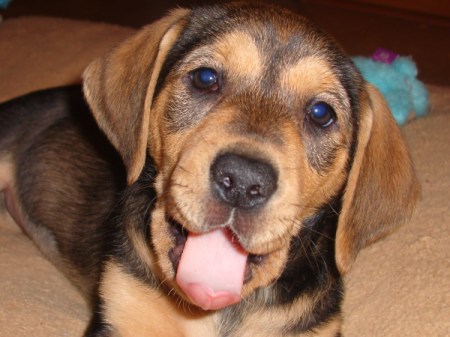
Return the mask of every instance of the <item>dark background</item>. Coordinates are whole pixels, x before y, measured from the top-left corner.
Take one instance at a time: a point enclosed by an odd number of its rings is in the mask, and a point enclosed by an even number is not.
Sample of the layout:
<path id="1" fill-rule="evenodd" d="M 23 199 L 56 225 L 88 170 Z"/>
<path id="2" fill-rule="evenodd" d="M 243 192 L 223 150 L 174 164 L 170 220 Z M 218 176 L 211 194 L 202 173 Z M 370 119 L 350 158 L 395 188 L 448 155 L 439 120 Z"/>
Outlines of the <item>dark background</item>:
<path id="1" fill-rule="evenodd" d="M 450 18 L 445 11 L 430 14 L 425 5 L 418 5 L 419 10 L 396 9 L 385 5 L 375 5 L 362 1 L 280 0 L 276 4 L 283 5 L 303 14 L 317 23 L 325 30 L 334 35 L 352 56 L 360 55 L 369 56 L 378 46 L 392 50 L 401 55 L 412 56 L 418 66 L 420 79 L 431 84 L 450 85 Z M 171 8 L 178 6 L 186 7 L 209 2 L 198 0 L 170 0 L 166 1 L 142 0 L 13 0 L 8 9 L 1 12 L 5 19 L 27 15 L 44 15 L 105 22 L 134 27 L 140 27 L 160 17 Z"/>

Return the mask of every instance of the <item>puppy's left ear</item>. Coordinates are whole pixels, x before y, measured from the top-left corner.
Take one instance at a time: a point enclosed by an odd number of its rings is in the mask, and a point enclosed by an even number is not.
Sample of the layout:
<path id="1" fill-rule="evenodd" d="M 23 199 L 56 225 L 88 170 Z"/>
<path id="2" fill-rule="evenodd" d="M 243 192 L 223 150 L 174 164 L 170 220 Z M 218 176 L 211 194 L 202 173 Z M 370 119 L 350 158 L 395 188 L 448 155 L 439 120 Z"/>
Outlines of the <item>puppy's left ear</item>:
<path id="1" fill-rule="evenodd" d="M 109 54 L 93 62 L 88 66 L 83 75 L 84 93 L 98 124 L 122 157 L 127 170 L 129 185 L 137 180 L 145 163 L 149 133 L 149 124 L 153 95 L 161 67 L 168 53 L 182 31 L 184 24 L 184 19 L 191 11 L 184 9 L 178 9 L 156 22 L 146 27 L 120 45 Z"/>
<path id="2" fill-rule="evenodd" d="M 366 85 L 361 102 L 359 131 L 355 156 L 344 195 L 343 203 L 336 236 L 336 262 L 341 273 L 346 273 L 350 268 L 358 252 L 367 245 L 383 237 L 391 232 L 410 217 L 420 192 L 420 187 L 416 177 L 406 144 L 396 123 L 382 95 L 372 85 Z"/>

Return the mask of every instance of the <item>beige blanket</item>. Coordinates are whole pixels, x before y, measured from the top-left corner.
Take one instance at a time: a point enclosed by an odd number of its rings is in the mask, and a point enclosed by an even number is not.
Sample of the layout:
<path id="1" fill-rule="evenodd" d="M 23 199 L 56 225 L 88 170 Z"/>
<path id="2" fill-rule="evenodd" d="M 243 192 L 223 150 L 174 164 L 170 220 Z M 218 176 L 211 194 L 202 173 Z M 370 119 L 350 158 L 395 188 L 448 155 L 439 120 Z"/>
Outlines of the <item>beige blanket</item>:
<path id="1" fill-rule="evenodd" d="M 347 279 L 347 294 L 344 308 L 345 314 L 344 337 L 450 337 L 450 88 L 430 87 L 432 110 L 429 116 L 412 122 L 402 129 L 410 145 L 423 188 L 422 199 L 411 222 L 386 239 L 364 250 Z M 27 17 L 7 21 L 0 24 L 0 102 L 24 93 L 37 89 L 77 82 L 82 70 L 88 62 L 130 34 L 132 29 L 103 24 L 49 18 Z M 12 221 L 0 215 L 0 337 L 81 337 L 89 316 L 87 307 L 78 293 L 51 264 L 46 261 L 28 239 Z"/>

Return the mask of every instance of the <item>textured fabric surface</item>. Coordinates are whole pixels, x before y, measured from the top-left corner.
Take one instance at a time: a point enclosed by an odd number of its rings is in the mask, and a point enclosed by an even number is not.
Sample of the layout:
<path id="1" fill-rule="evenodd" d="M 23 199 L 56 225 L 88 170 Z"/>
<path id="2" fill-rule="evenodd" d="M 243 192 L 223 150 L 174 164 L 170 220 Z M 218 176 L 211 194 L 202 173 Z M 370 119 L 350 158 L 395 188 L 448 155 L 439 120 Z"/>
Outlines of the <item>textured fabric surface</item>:
<path id="1" fill-rule="evenodd" d="M 58 85 L 79 82 L 82 69 L 93 59 L 99 56 L 112 46 L 131 34 L 135 30 L 118 26 L 64 19 L 37 17 L 25 17 L 16 19 L 7 20 L 0 24 L 0 102 L 12 97 L 38 89 L 52 87 Z"/>
<path id="2" fill-rule="evenodd" d="M 410 122 L 403 129 L 411 150 L 422 185 L 422 198 L 411 221 L 388 238 L 363 250 L 346 280 L 347 292 L 344 308 L 345 316 L 344 337 L 369 337 L 446 337 L 450 335 L 450 234 L 450 89 L 430 87 L 432 110 L 427 117 Z M 80 337 L 89 317 L 89 311 L 82 297 L 54 267 L 43 258 L 32 243 L 9 218 L 0 213 L 0 337 L 44 337 Z M 130 34 L 131 29 L 104 24 L 35 17 L 13 19 L 0 24 L 0 102 L 37 89 L 78 82 L 82 70 L 88 62 Z"/>

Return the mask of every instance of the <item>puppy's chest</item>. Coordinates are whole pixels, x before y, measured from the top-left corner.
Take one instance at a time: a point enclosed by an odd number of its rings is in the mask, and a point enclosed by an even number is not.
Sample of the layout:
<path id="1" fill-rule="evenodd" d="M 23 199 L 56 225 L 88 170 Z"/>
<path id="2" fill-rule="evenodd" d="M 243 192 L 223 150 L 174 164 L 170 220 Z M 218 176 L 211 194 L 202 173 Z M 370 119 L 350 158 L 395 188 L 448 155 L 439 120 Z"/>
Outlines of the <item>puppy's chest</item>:
<path id="1" fill-rule="evenodd" d="M 172 337 L 274 337 L 283 336 L 283 328 L 286 319 L 277 310 L 262 308 L 252 311 L 228 309 L 208 314 L 197 314 L 192 312 L 182 303 L 168 296 L 160 289 L 153 288 L 124 272 L 117 263 L 109 263 L 103 276 L 100 288 L 103 305 L 104 320 L 113 327 L 114 336 L 121 337 L 157 336 Z"/>

